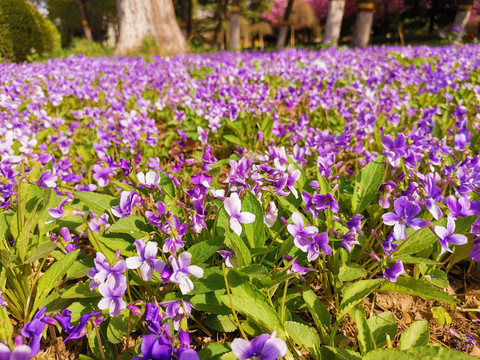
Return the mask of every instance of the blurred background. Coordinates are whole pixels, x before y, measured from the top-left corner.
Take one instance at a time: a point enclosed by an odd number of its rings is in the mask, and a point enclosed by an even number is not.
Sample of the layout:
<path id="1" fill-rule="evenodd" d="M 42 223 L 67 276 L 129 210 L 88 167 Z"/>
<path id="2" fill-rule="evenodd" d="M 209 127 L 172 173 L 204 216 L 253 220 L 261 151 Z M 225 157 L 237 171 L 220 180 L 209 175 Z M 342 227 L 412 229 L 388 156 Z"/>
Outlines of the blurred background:
<path id="1" fill-rule="evenodd" d="M 304 47 L 317 49 L 333 45 L 363 47 L 370 45 L 441 45 L 454 42 L 476 42 L 480 32 L 480 2 L 471 0 L 0 0 L 0 56 L 3 61 L 33 61 L 53 57 L 64 57 L 77 54 L 88 56 L 118 55 L 170 55 L 189 52 L 208 52 L 222 50 L 260 50 L 267 51 L 289 47 Z"/>

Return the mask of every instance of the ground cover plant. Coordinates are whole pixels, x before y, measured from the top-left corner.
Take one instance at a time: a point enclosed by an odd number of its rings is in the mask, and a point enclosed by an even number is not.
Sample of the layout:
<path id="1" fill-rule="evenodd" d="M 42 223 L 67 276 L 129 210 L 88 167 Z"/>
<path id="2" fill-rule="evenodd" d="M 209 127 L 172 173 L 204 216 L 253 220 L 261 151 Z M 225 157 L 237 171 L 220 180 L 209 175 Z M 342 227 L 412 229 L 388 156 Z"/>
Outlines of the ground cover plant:
<path id="1" fill-rule="evenodd" d="M 272 53 L 196 55 L 174 58 L 87 58 L 81 56 L 41 63 L 0 65 L 0 296 L 0 359 L 55 358 L 104 359 L 277 359 L 374 359 L 467 358 L 477 350 L 479 325 L 480 195 L 479 117 L 480 91 L 478 45 L 440 47 L 372 48 L 365 50 L 332 49 L 320 52 L 294 50 Z"/>

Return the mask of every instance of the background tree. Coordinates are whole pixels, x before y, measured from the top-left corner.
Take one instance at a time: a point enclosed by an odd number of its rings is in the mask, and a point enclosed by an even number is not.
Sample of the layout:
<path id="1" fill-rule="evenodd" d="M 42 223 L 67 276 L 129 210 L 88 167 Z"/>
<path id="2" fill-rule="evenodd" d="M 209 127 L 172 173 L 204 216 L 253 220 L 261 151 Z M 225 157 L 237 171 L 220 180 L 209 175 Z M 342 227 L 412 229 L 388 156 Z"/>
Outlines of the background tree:
<path id="1" fill-rule="evenodd" d="M 375 5 L 372 0 L 357 0 L 358 11 L 355 26 L 353 41 L 352 45 L 355 47 L 359 47 L 363 48 L 367 46 L 370 38 L 370 35 L 373 23 Z"/>
<path id="2" fill-rule="evenodd" d="M 118 0 L 118 7 L 119 27 L 120 33 L 116 50 L 116 54 L 125 55 L 137 52 L 145 41 L 151 41 L 154 45 L 154 51 L 162 55 L 174 55 L 187 53 L 189 49 L 185 39 L 179 27 L 175 14 L 173 5 L 171 0 L 147 0 L 143 1 L 131 0 Z"/>
<path id="3" fill-rule="evenodd" d="M 240 0 L 232 0 L 231 14 L 230 21 L 230 51 L 240 51 L 241 48 L 240 43 L 240 32 L 241 34 L 240 25 L 240 10 L 241 12 L 240 4 Z"/>
<path id="4" fill-rule="evenodd" d="M 276 47 L 277 51 L 278 50 L 282 49 L 285 45 L 288 31 L 288 23 L 291 12 L 293 5 L 293 1 L 295 0 L 288 0 L 287 6 L 284 13 L 283 18 L 283 20 L 280 26 Z"/>
<path id="5" fill-rule="evenodd" d="M 473 0 L 459 0 L 459 3 L 457 8 L 457 12 L 453 23 L 454 29 L 458 28 L 458 32 L 460 33 L 464 31 L 467 24 L 469 20 L 473 7 Z"/>
<path id="6" fill-rule="evenodd" d="M 329 0 L 328 11 L 325 30 L 324 42 L 327 44 L 331 44 L 336 45 L 340 36 L 341 26 L 343 18 L 345 7 L 345 0 Z"/>

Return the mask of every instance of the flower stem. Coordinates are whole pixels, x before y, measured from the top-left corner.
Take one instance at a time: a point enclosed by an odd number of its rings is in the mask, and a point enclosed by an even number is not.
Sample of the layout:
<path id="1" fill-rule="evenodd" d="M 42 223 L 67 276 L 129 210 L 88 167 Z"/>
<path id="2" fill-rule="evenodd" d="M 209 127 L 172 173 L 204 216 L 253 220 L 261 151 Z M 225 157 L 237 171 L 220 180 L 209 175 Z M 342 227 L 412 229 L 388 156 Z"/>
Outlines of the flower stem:
<path id="1" fill-rule="evenodd" d="M 248 341 L 248 338 L 241 325 L 236 312 L 233 305 L 233 301 L 229 286 L 226 272 L 225 263 L 222 263 L 222 269 L 224 277 L 225 284 L 230 306 L 236 323 L 243 338 Z"/>

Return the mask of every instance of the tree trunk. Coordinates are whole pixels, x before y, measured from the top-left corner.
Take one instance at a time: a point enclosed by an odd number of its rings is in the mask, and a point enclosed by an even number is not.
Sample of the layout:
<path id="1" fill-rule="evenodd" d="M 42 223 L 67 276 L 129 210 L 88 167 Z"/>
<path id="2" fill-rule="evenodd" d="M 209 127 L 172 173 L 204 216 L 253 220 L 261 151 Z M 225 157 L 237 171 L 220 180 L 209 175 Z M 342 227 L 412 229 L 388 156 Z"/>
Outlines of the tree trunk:
<path id="1" fill-rule="evenodd" d="M 218 22 L 216 27 L 215 27 L 211 46 L 215 50 L 218 46 L 219 40 L 221 40 L 222 43 L 222 39 L 220 39 L 220 35 L 221 36 L 223 37 L 223 31 L 222 31 L 224 16 L 224 2 L 223 0 L 219 0 L 216 12 L 216 16 L 215 16 Z"/>
<path id="2" fill-rule="evenodd" d="M 279 30 L 279 33 L 276 46 L 276 49 L 279 50 L 284 48 L 286 42 L 288 30 L 288 22 L 293 5 L 293 0 L 288 0 L 288 3 L 284 14 L 283 21 L 283 22 Z"/>
<path id="3" fill-rule="evenodd" d="M 345 0 L 330 0 L 328 8 L 327 20 L 326 25 L 325 32 L 324 43 L 327 44 L 337 45 L 340 35 L 345 6 Z"/>
<path id="4" fill-rule="evenodd" d="M 458 30 L 458 34 L 461 34 L 465 29 L 470 17 L 472 9 L 473 9 L 473 0 L 460 0 L 459 3 L 456 15 L 453 26 L 454 26 L 454 31 Z"/>
<path id="5" fill-rule="evenodd" d="M 259 40 L 260 50 L 264 51 L 264 40 L 263 31 L 260 27 L 259 32 Z"/>
<path id="6" fill-rule="evenodd" d="M 82 0 L 74 0 L 77 5 L 80 14 L 82 27 L 84 32 L 84 34 L 87 40 L 92 41 L 93 41 L 93 37 L 92 34 L 91 29 L 88 23 L 85 4 L 84 4 Z"/>
<path id="7" fill-rule="evenodd" d="M 368 0 L 358 0 L 358 9 L 359 9 L 356 20 L 354 34 L 353 43 L 353 47 L 365 48 L 368 44 L 373 23 L 373 17 L 374 3 Z"/>
<path id="8" fill-rule="evenodd" d="M 187 0 L 188 5 L 188 9 L 187 28 L 187 33 L 189 37 L 192 33 L 193 12 L 193 7 L 192 0 Z"/>
<path id="9" fill-rule="evenodd" d="M 230 23 L 230 50 L 236 52 L 241 50 L 240 39 L 241 34 L 240 33 L 240 0 L 232 0 L 232 5 Z"/>
<path id="10" fill-rule="evenodd" d="M 182 0 L 180 1 L 181 13 L 181 29 L 182 33 L 186 40 L 188 37 L 188 0 Z"/>
<path id="11" fill-rule="evenodd" d="M 150 40 L 154 42 L 158 53 L 165 56 L 188 53 L 188 46 L 184 37 L 178 25 L 173 7 L 172 0 L 117 0 L 119 15 L 120 34 L 117 45 L 116 54 L 121 55 L 131 54 L 140 49 L 144 40 Z"/>
<path id="12" fill-rule="evenodd" d="M 293 47 L 295 46 L 295 29 L 293 25 L 292 25 L 290 29 L 290 46 Z"/>

